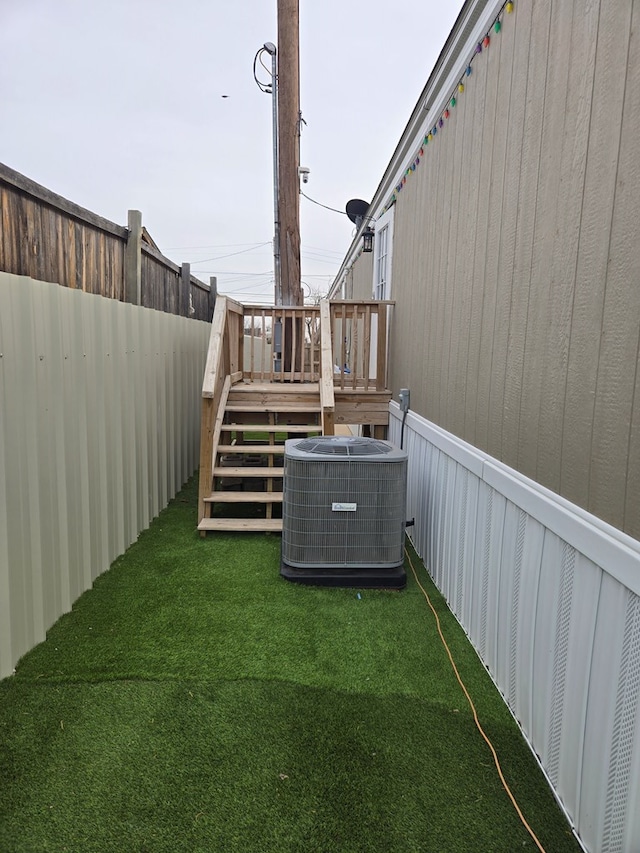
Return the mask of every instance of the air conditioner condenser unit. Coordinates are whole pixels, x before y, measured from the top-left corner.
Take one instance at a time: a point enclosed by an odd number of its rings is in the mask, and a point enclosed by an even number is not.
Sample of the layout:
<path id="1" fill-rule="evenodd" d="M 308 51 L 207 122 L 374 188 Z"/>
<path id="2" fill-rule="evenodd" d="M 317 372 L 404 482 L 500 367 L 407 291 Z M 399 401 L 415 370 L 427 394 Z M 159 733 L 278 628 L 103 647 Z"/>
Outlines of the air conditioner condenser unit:
<path id="1" fill-rule="evenodd" d="M 285 442 L 283 493 L 283 524 L 281 574 L 288 580 L 307 584 L 364 588 L 375 587 L 397 589 L 405 587 L 404 548 L 406 512 L 407 453 L 385 440 L 347 436 L 323 436 L 314 438 L 292 439 Z"/>

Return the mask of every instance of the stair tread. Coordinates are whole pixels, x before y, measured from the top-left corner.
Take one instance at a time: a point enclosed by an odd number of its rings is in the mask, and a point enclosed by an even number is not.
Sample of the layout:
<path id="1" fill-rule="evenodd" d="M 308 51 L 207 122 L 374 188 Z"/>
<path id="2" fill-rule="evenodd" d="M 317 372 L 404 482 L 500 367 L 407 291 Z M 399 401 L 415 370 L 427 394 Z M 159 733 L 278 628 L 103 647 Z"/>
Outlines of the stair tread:
<path id="1" fill-rule="evenodd" d="M 284 413 L 299 413 L 318 412 L 322 409 L 318 403 L 301 403 L 296 405 L 282 404 L 275 402 L 271 402 L 257 407 L 255 403 L 235 403 L 227 404 L 225 411 L 230 412 L 244 412 L 249 413 L 253 412 Z"/>
<path id="2" fill-rule="evenodd" d="M 236 491 L 215 491 L 203 499 L 205 503 L 281 503 L 283 499 L 283 492 L 258 492 Z"/>
<path id="3" fill-rule="evenodd" d="M 257 519 L 209 518 L 205 518 L 198 524 L 198 530 L 203 531 L 238 531 L 242 530 L 253 531 L 282 531 L 282 519 L 267 519 L 263 518 Z"/>
<path id="4" fill-rule="evenodd" d="M 220 444 L 217 449 L 219 454 L 238 454 L 257 455 L 261 454 L 270 455 L 282 455 L 284 451 L 283 445 L 268 445 L 236 444 L 232 445 L 226 444 Z"/>
<path id="5" fill-rule="evenodd" d="M 282 478 L 285 470 L 281 467 L 244 467 L 240 466 L 234 467 L 228 466 L 214 467 L 214 476 L 227 477 L 247 477 L 276 478 Z"/>
<path id="6" fill-rule="evenodd" d="M 254 382 L 252 383 L 239 383 L 232 386 L 230 390 L 230 397 L 235 392 L 267 393 L 301 394 L 319 393 L 319 382 L 313 382 L 288 383 L 284 382 Z"/>
<path id="7" fill-rule="evenodd" d="M 286 432 L 302 433 L 311 432 L 321 432 L 322 428 L 319 424 L 254 424 L 235 423 L 231 424 L 223 424 L 222 431 L 263 432 L 271 433 Z"/>

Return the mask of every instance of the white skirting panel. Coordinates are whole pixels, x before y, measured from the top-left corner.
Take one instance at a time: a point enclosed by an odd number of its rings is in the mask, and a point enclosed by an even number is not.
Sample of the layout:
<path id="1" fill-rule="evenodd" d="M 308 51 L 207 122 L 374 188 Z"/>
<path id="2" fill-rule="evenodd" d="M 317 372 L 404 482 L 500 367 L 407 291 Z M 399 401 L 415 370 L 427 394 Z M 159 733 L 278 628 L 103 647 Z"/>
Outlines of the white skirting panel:
<path id="1" fill-rule="evenodd" d="M 586 849 L 594 853 L 638 853 L 640 849 L 640 543 L 594 517 L 411 412 L 404 427 L 404 445 L 409 454 L 408 518 L 415 517 L 415 526 L 408 529 L 412 542 L 488 669 L 534 751 Z M 391 403 L 390 440 L 400 444 L 401 416 L 397 404 Z"/>

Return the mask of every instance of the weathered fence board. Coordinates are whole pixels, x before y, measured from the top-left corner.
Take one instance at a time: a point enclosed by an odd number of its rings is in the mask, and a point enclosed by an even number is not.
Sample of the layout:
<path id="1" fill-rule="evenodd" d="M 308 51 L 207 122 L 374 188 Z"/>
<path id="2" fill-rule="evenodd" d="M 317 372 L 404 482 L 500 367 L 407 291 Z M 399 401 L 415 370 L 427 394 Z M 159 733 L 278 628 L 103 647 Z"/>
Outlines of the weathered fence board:
<path id="1" fill-rule="evenodd" d="M 140 230 L 134 234 L 126 227 L 115 224 L 57 195 L 0 163 L 0 271 L 26 276 L 122 301 L 132 301 L 164 312 L 209 321 L 211 316 L 209 286 L 190 275 L 188 265 L 178 266 L 147 241 Z M 127 287 L 127 263 L 134 267 L 134 287 Z M 139 281 L 135 276 L 139 267 Z"/>

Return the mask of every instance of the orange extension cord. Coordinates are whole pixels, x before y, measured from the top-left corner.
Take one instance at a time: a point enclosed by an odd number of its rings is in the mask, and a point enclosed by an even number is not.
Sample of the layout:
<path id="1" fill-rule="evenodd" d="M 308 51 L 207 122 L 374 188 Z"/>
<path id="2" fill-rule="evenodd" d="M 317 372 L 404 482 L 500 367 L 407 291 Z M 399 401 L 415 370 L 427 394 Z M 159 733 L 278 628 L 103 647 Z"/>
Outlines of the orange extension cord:
<path id="1" fill-rule="evenodd" d="M 443 634 L 440 623 L 439 617 L 433 605 L 427 592 L 420 582 L 408 551 L 405 546 L 405 553 L 417 584 L 426 600 L 435 618 L 439 635 L 445 648 L 456 677 L 463 691 L 471 709 L 476 726 L 482 737 L 487 744 L 492 754 L 497 771 L 501 782 L 522 823 L 541 853 L 547 853 L 524 816 L 517 802 L 504 777 L 496 751 L 492 743 L 480 724 L 475 706 L 455 664 L 452 654 Z"/>

